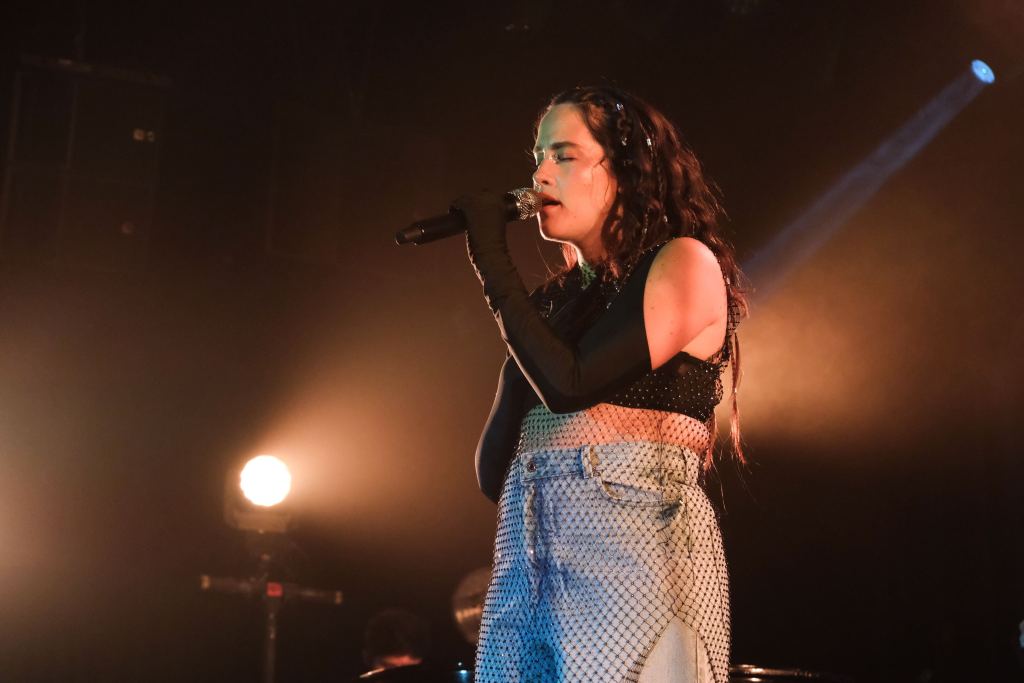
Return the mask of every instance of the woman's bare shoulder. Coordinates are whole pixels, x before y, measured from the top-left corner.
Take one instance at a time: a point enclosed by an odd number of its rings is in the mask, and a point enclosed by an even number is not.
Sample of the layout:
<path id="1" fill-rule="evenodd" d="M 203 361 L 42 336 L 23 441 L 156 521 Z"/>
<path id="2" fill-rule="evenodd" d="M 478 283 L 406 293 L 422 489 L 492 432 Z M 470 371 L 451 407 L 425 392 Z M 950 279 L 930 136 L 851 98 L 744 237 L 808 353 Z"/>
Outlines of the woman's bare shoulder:
<path id="1" fill-rule="evenodd" d="M 721 269 L 716 256 L 706 244 L 692 237 L 678 237 L 669 241 L 660 249 L 653 262 L 649 279 L 666 279 L 670 281 L 679 281 L 679 284 L 692 284 L 693 278 L 704 279 L 713 276 L 717 279 L 721 279 Z"/>

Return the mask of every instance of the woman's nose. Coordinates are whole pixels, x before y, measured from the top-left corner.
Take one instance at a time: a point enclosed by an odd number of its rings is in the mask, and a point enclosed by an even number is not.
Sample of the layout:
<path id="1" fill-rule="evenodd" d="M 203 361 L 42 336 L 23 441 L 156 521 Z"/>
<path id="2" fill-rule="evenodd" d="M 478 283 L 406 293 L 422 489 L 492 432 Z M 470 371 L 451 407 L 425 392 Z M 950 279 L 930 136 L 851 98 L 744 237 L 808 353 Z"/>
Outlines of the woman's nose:
<path id="1" fill-rule="evenodd" d="M 550 175 L 548 168 L 547 160 L 540 163 L 533 174 L 533 182 L 536 187 L 540 188 L 551 184 Z"/>

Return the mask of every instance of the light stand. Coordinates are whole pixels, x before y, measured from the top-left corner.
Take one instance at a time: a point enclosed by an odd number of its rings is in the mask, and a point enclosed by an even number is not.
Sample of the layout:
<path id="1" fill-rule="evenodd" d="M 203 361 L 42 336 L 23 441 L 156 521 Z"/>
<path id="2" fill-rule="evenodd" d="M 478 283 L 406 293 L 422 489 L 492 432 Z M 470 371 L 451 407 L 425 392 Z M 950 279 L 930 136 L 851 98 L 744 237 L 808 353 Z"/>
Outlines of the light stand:
<path id="1" fill-rule="evenodd" d="M 342 591 L 318 589 L 285 582 L 271 581 L 273 562 L 273 547 L 278 539 L 259 533 L 249 538 L 258 554 L 258 566 L 256 575 L 245 579 L 200 575 L 200 586 L 202 590 L 238 594 L 248 597 L 259 595 L 264 605 L 263 683 L 273 683 L 275 678 L 277 629 L 277 616 L 285 602 L 296 601 L 319 603 L 336 606 L 342 604 Z"/>
<path id="2" fill-rule="evenodd" d="M 280 560 L 287 541 L 285 534 L 293 523 L 288 506 L 279 505 L 287 498 L 291 485 L 291 475 L 286 465 L 275 456 L 261 455 L 253 458 L 240 470 L 229 472 L 225 481 L 224 518 L 228 525 L 245 532 L 249 550 L 258 560 L 257 575 L 244 579 L 203 575 L 199 578 L 201 590 L 261 597 L 264 609 L 263 683 L 273 683 L 275 677 L 277 632 L 277 617 L 284 604 L 290 601 L 313 602 L 337 606 L 342 603 L 342 591 L 325 590 L 271 580 L 275 557 Z"/>

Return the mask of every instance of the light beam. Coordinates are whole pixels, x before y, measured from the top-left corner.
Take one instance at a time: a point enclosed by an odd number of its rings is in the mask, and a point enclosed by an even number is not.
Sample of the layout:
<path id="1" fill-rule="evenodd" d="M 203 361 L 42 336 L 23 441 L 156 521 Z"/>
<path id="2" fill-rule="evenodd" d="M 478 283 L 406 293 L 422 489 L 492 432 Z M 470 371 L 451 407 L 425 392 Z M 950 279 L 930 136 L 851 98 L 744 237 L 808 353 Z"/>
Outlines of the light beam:
<path id="1" fill-rule="evenodd" d="M 744 264 L 744 270 L 755 288 L 755 298 L 765 299 L 773 292 L 789 273 L 812 256 L 871 198 L 886 181 L 921 150 L 995 78 L 992 68 L 980 60 L 974 60 L 969 69 L 959 75 L 934 98 L 794 220 L 786 226 L 766 245 Z"/>

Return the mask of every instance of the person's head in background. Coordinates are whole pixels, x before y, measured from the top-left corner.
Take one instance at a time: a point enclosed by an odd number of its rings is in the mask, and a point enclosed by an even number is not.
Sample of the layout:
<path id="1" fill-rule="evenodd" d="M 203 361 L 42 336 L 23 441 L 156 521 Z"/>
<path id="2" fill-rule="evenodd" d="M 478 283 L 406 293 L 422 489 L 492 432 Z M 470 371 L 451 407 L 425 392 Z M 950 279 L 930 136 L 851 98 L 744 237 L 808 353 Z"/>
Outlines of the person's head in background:
<path id="1" fill-rule="evenodd" d="M 364 663 L 372 669 L 386 669 L 420 664 L 427 655 L 430 645 L 430 640 L 428 624 L 424 619 L 409 611 L 396 608 L 390 608 L 379 611 L 371 618 L 364 629 L 363 648 Z"/>

